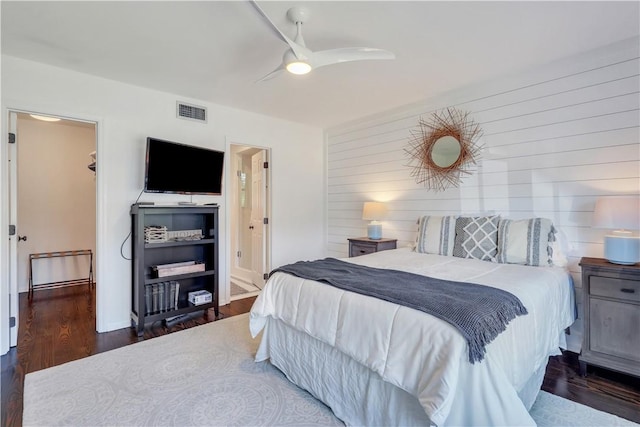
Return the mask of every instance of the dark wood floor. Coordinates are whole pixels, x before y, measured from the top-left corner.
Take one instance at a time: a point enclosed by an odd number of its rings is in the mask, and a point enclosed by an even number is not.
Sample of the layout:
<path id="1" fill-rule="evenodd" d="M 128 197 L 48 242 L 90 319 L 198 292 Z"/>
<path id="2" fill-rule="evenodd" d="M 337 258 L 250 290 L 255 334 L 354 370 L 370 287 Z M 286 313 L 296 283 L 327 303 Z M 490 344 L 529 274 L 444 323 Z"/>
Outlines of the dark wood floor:
<path id="1" fill-rule="evenodd" d="M 28 373 L 127 345 L 146 339 L 170 333 L 216 320 L 212 311 L 171 325 L 160 322 L 146 328 L 142 338 L 138 338 L 132 327 L 101 334 L 95 333 L 95 295 L 87 291 L 86 286 L 37 291 L 30 305 L 25 293 L 20 295 L 20 324 L 17 348 L 12 348 L 8 354 L 1 357 L 1 418 L 2 426 L 22 426 L 23 393 L 24 377 Z M 589 375 L 585 378 L 579 376 L 576 354 L 567 352 L 562 356 L 552 357 L 548 366 L 543 386 L 543 390 L 619 416 L 640 423 L 640 379 L 596 368 L 589 367 Z M 221 319 L 248 312 L 256 297 L 236 301 L 220 308 Z"/>

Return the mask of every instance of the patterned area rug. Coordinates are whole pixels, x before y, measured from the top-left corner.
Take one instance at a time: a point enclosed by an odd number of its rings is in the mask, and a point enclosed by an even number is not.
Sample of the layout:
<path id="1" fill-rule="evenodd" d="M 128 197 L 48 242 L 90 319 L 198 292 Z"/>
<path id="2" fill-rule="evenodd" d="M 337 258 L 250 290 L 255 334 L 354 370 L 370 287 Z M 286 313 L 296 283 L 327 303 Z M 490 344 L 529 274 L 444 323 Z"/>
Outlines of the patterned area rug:
<path id="1" fill-rule="evenodd" d="M 252 360 L 259 340 L 251 340 L 248 329 L 248 313 L 145 341 L 30 374 L 25 379 L 23 425 L 125 426 L 132 425 L 174 426 L 209 425 L 243 426 L 266 425 L 292 426 L 317 425 L 329 426 L 342 425 L 329 409 L 306 392 L 291 384 L 282 373 L 268 363 L 256 363 Z M 531 413 L 539 426 L 639 426 L 630 422 L 541 391 Z"/>

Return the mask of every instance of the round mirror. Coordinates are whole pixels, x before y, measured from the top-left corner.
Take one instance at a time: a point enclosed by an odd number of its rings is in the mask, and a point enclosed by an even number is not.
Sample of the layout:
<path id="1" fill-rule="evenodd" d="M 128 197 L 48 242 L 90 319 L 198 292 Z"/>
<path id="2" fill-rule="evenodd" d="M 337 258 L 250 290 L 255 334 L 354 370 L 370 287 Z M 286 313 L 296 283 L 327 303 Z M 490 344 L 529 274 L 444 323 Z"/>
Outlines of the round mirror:
<path id="1" fill-rule="evenodd" d="M 477 143 L 482 133 L 480 126 L 469 117 L 469 113 L 451 107 L 441 111 L 433 113 L 430 120 L 420 118 L 417 129 L 411 131 L 411 138 L 405 152 L 411 158 L 408 166 L 412 167 L 411 176 L 415 177 L 416 183 L 424 183 L 425 187 L 439 191 L 444 190 L 451 186 L 456 187 L 460 185 L 461 177 L 470 173 L 476 165 L 482 147 Z"/>
<path id="2" fill-rule="evenodd" d="M 460 156 L 461 150 L 460 142 L 454 136 L 445 136 L 438 139 L 433 145 L 431 152 L 431 159 L 435 165 L 441 168 L 447 168 L 453 165 L 457 161 Z"/>

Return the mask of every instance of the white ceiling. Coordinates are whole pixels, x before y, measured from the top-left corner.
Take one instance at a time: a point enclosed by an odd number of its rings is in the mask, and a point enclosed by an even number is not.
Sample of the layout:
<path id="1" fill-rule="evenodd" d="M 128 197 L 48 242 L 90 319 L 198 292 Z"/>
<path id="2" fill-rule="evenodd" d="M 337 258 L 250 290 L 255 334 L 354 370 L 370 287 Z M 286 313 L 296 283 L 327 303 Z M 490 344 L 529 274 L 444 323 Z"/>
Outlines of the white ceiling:
<path id="1" fill-rule="evenodd" d="M 566 2 L 402 1 L 260 1 L 260 5 L 281 30 L 293 37 L 295 28 L 284 16 L 290 7 L 304 3 L 312 12 L 311 20 L 303 26 L 305 41 L 312 50 L 362 46 L 388 49 L 396 54 L 396 60 L 351 62 L 317 69 L 305 76 L 282 75 L 269 81 L 255 82 L 279 65 L 287 46 L 275 36 L 250 3 L 243 1 L 109 1 L 57 2 L 1 1 L 2 53 L 154 89 L 325 128 L 354 119 L 425 99 L 438 94 L 640 35 L 640 1 L 570 1 Z"/>

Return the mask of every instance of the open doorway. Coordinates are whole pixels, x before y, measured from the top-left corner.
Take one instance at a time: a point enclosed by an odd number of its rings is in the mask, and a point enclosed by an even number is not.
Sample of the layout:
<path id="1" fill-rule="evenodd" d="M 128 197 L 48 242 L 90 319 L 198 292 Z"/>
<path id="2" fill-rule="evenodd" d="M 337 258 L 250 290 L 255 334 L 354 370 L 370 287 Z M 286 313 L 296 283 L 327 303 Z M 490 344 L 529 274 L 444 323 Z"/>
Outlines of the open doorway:
<path id="1" fill-rule="evenodd" d="M 268 150 L 263 148 L 243 145 L 230 144 L 230 179 L 231 183 L 230 214 L 231 257 L 230 274 L 230 299 L 234 300 L 257 295 L 264 285 L 266 275 L 269 271 L 270 255 L 269 251 L 270 245 L 269 221 L 270 201 Z"/>
<path id="2" fill-rule="evenodd" d="M 34 304 L 46 304 L 51 303 L 40 290 L 63 287 L 78 284 L 85 285 L 83 290 L 94 305 L 92 288 L 85 284 L 94 277 L 96 269 L 96 123 L 33 115 L 22 112 L 10 112 L 10 123 L 16 141 L 11 150 L 10 183 L 11 223 L 16 225 L 16 235 L 12 236 L 10 252 L 11 280 L 11 315 L 18 318 L 18 295 L 28 292 L 31 282 L 35 290 L 30 301 Z M 17 345 L 17 326 L 11 329 L 11 345 Z"/>

